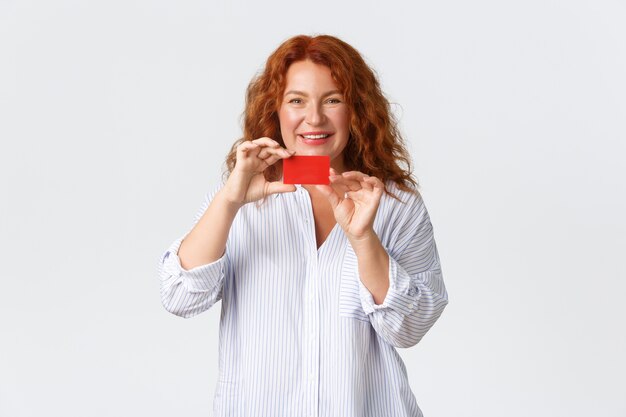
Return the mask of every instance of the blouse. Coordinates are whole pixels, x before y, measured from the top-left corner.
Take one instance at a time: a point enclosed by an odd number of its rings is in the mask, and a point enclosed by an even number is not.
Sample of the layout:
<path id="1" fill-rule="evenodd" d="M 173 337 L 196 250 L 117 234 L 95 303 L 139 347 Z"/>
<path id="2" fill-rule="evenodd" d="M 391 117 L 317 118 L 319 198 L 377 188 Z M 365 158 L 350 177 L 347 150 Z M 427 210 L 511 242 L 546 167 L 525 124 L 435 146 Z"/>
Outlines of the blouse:
<path id="1" fill-rule="evenodd" d="M 336 224 L 322 245 L 317 248 L 311 199 L 306 189 L 297 184 L 295 192 L 269 195 L 262 204 L 250 203 L 241 207 L 233 221 L 222 257 L 211 263 L 186 270 L 181 267 L 178 250 L 187 233 L 173 242 L 158 262 L 162 303 L 167 311 L 186 318 L 199 314 L 221 300 L 219 335 L 219 377 L 214 391 L 214 417 L 393 417 L 423 416 L 408 382 L 406 367 L 396 349 L 414 346 L 434 324 L 447 304 L 448 299 L 429 215 L 420 195 L 402 191 L 390 180 L 386 185 L 403 203 L 383 193 L 373 227 L 389 257 L 389 289 L 382 304 L 376 304 L 370 292 L 360 281 L 356 255 L 340 226 Z M 194 226 L 221 187 L 223 182 L 207 194 L 195 217 Z"/>

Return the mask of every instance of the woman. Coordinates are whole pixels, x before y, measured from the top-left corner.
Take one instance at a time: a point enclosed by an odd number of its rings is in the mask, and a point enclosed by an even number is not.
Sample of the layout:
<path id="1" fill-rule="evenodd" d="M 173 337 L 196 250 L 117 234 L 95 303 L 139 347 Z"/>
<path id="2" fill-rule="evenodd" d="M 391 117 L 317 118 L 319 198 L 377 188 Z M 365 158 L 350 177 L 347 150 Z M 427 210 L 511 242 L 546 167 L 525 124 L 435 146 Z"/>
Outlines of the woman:
<path id="1" fill-rule="evenodd" d="M 209 193 L 197 215 L 192 229 L 173 244 L 159 261 L 162 301 L 167 311 L 189 318 L 222 301 L 220 328 L 219 375 L 214 401 L 215 416 L 418 416 L 422 415 L 408 384 L 406 369 L 395 348 L 414 346 L 437 320 L 448 302 L 429 216 L 409 172 L 400 167 L 399 162 L 410 167 L 409 157 L 375 75 L 353 47 L 332 36 L 297 36 L 286 41 L 269 57 L 263 72 L 251 82 L 247 94 L 243 139 L 236 142 L 227 158 L 228 171 L 223 182 Z M 282 161 L 294 155 L 330 155 L 329 185 L 282 184 Z"/>

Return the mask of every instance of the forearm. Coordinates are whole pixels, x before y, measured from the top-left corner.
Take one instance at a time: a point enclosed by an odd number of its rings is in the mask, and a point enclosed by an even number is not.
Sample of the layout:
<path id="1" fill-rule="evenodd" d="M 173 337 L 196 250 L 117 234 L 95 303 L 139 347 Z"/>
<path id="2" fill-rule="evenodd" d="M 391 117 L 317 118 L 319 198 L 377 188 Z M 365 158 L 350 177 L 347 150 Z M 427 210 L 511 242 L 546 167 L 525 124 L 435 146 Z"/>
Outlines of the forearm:
<path id="1" fill-rule="evenodd" d="M 376 233 L 372 230 L 367 236 L 359 240 L 351 239 L 350 242 L 357 258 L 359 274 L 362 283 L 371 293 L 376 304 L 382 304 L 385 298 L 389 288 L 389 257 L 386 250 L 382 245 Z"/>
<path id="2" fill-rule="evenodd" d="M 194 227 L 185 238 L 181 244 L 178 253 L 182 267 L 187 270 L 216 261 L 223 256 L 225 250 L 227 238 L 234 219 L 241 205 L 239 204 L 230 203 L 224 196 L 223 192 L 219 191 L 215 196 L 207 209 Z"/>

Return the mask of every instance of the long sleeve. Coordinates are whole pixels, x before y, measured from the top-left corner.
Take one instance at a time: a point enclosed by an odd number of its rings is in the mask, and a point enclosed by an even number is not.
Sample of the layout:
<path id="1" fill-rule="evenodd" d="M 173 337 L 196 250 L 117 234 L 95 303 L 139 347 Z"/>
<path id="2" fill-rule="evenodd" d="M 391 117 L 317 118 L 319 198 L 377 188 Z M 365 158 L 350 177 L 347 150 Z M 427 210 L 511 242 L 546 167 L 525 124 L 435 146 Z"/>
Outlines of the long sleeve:
<path id="1" fill-rule="evenodd" d="M 395 347 L 406 348 L 417 344 L 440 316 L 448 302 L 448 296 L 443 280 L 440 262 L 434 238 L 433 229 L 427 210 L 419 194 L 411 202 L 404 215 L 397 234 L 388 251 L 389 257 L 389 288 L 383 303 L 379 305 L 375 304 L 372 295 L 359 279 L 359 290 L 362 307 L 374 328 L 383 339 Z"/>
<path id="2" fill-rule="evenodd" d="M 211 263 L 198 266 L 186 271 L 181 265 L 178 253 L 181 243 L 191 230 L 192 226 L 184 235 L 173 242 L 164 254 L 160 255 L 157 268 L 160 279 L 160 291 L 162 303 L 166 310 L 178 316 L 188 318 L 196 315 L 208 309 L 221 299 L 224 279 L 228 275 L 229 267 L 227 250 L 222 257 Z M 213 198 L 223 184 L 221 184 L 206 195 L 203 203 L 194 220 L 194 226 L 205 212 Z"/>

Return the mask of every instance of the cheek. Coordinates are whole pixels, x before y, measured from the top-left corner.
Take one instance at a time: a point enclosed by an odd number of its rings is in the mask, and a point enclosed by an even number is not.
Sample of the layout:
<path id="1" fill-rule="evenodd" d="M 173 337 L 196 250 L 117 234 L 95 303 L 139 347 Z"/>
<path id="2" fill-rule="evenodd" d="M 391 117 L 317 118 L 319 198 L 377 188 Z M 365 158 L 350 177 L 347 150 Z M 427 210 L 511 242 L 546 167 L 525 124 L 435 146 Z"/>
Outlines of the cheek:
<path id="1" fill-rule="evenodd" d="M 298 123 L 299 118 L 297 112 L 288 109 L 284 109 L 279 112 L 279 121 L 282 129 L 287 129 L 285 130 L 293 129 Z"/>
<path id="2" fill-rule="evenodd" d="M 348 129 L 349 125 L 349 120 L 348 113 L 346 109 L 338 109 L 331 116 L 334 124 L 336 128 L 340 128 L 345 130 Z"/>

